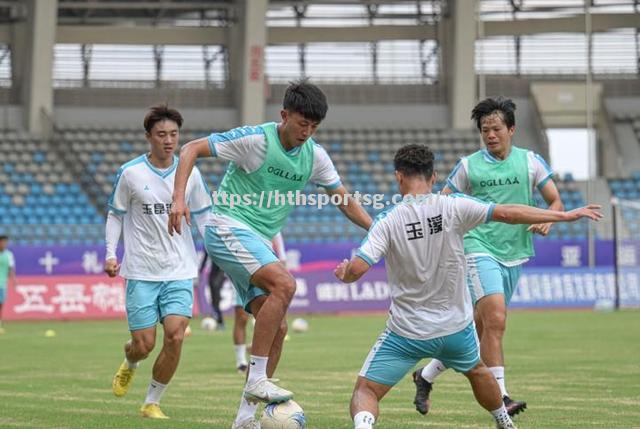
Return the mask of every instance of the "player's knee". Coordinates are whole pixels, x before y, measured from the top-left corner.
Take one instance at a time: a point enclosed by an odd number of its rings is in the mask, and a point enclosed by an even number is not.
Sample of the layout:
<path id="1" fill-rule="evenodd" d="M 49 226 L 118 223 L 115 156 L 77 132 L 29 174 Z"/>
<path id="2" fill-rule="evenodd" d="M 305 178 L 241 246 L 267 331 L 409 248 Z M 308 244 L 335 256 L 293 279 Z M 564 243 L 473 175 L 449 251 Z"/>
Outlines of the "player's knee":
<path id="1" fill-rule="evenodd" d="M 490 331 L 495 334 L 503 334 L 506 328 L 506 314 L 503 312 L 492 312 L 485 317 L 484 316 L 482 325 L 485 332 Z"/>
<path id="2" fill-rule="evenodd" d="M 481 361 L 477 364 L 477 365 L 468 371 L 463 374 L 470 380 L 473 380 L 488 374 L 488 375 L 492 375 L 491 374 L 485 364 Z"/>
<path id="3" fill-rule="evenodd" d="M 288 329 L 288 325 L 286 321 L 287 320 L 283 320 L 280 325 L 278 333 L 279 336 L 284 337 L 287 335 Z"/>
<path id="4" fill-rule="evenodd" d="M 146 337 L 144 338 L 137 339 L 131 343 L 134 350 L 138 356 L 142 359 L 146 358 L 153 350 L 155 346 L 155 339 L 151 337 Z"/>
<path id="5" fill-rule="evenodd" d="M 179 347 L 182 345 L 184 338 L 184 329 L 176 329 L 169 331 L 165 331 L 164 338 L 164 342 L 165 346 L 174 347 Z"/>
<path id="6" fill-rule="evenodd" d="M 296 286 L 295 279 L 288 273 L 280 276 L 276 279 L 274 279 L 274 283 L 272 285 L 271 294 L 279 297 L 287 301 L 291 301 L 294 295 L 296 290 Z"/>

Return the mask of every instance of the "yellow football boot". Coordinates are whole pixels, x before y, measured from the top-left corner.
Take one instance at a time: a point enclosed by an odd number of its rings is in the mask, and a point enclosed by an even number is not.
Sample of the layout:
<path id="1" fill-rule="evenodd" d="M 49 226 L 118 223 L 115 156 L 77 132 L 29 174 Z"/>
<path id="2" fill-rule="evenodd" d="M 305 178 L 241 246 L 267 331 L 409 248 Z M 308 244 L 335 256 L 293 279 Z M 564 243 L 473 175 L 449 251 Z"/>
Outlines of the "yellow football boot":
<path id="1" fill-rule="evenodd" d="M 136 368 L 129 368 L 126 362 L 123 362 L 120 366 L 116 374 L 114 375 L 112 383 L 112 389 L 115 396 L 120 397 L 124 396 L 128 391 L 133 379 L 135 374 Z"/>
<path id="2" fill-rule="evenodd" d="M 142 417 L 150 418 L 155 419 L 169 419 L 169 417 L 164 414 L 160 408 L 158 404 L 153 403 L 149 403 L 143 405 L 140 410 Z"/>

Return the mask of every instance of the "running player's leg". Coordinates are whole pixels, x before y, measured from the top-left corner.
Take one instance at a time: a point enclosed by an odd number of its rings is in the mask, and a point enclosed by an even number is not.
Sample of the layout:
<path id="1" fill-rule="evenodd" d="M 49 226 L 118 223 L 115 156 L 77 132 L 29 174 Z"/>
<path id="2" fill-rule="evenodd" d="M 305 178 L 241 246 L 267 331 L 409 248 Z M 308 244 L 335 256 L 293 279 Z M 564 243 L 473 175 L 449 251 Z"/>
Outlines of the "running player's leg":
<path id="1" fill-rule="evenodd" d="M 379 413 L 379 402 L 394 385 L 403 378 L 406 374 L 421 358 L 432 356 L 422 346 L 429 342 L 411 340 L 398 335 L 386 329 L 378 338 L 369 353 L 361 369 L 355 386 L 350 405 L 350 410 L 355 429 L 372 429 Z"/>
<path id="2" fill-rule="evenodd" d="M 505 406 L 502 401 L 498 384 L 492 374 L 480 359 L 477 334 L 473 324 L 469 324 L 466 328 L 456 333 L 443 337 L 443 345 L 438 352 L 438 357 L 446 366 L 464 374 L 469 380 L 476 399 L 481 406 L 491 413 L 499 428 L 513 428 L 512 423 Z"/>
<path id="3" fill-rule="evenodd" d="M 295 291 L 295 282 L 293 278 L 276 257 L 269 242 L 249 230 L 223 226 L 211 226 L 206 228 L 205 243 L 208 253 L 212 259 L 231 279 L 244 309 L 251 312 L 251 302 L 259 297 L 266 296 L 257 301 L 259 306 L 254 331 L 249 371 L 240 406 L 233 427 L 238 428 L 254 425 L 257 406 L 253 401 L 280 402 L 290 399 L 293 393 L 280 388 L 268 380 L 268 374 L 274 372 L 277 359 L 270 365 L 269 360 L 274 342 L 282 330 L 282 324 L 289 304 Z M 279 357 L 278 344 L 273 352 Z"/>
<path id="4" fill-rule="evenodd" d="M 506 328 L 507 312 L 507 306 L 515 290 L 520 273 L 520 267 L 506 267 L 490 257 L 469 257 L 468 262 L 470 291 L 475 304 L 475 318 L 480 340 L 480 349 L 482 359 L 494 376 L 500 388 L 501 393 L 510 415 L 515 415 L 527 408 L 526 402 L 512 400 L 506 388 L 505 375 L 505 364 L 503 348 L 503 339 Z"/>
<path id="5" fill-rule="evenodd" d="M 158 306 L 164 331 L 163 345 L 157 357 L 153 367 L 152 376 L 141 412 L 143 416 L 154 418 L 167 418 L 158 406 L 165 390 L 177 369 L 180 359 L 185 330 L 192 315 L 193 299 L 193 288 L 191 280 L 176 280 L 162 283 L 161 289 L 158 296 Z"/>
<path id="6" fill-rule="evenodd" d="M 241 304 L 236 303 L 234 310 L 234 317 L 233 338 L 234 348 L 236 359 L 236 367 L 238 371 L 243 374 L 247 372 L 248 366 L 246 355 L 247 350 L 246 341 L 246 327 L 249 319 L 249 315 L 244 310 Z"/>
<path id="7" fill-rule="evenodd" d="M 154 347 L 156 338 L 156 325 L 160 319 L 157 307 L 157 299 L 160 289 L 160 283 L 132 280 L 126 279 L 126 307 L 127 319 L 131 337 L 124 345 L 125 359 L 118 369 L 112 381 L 112 388 L 115 396 L 124 396 L 129 390 L 139 362 L 147 357 Z"/>
<path id="8" fill-rule="evenodd" d="M 217 329 L 222 330 L 224 329 L 224 320 L 222 312 L 220 308 L 222 286 L 223 286 L 225 278 L 224 272 L 213 263 L 211 269 L 209 276 L 209 285 L 211 296 L 211 301 L 212 307 L 217 324 Z"/>

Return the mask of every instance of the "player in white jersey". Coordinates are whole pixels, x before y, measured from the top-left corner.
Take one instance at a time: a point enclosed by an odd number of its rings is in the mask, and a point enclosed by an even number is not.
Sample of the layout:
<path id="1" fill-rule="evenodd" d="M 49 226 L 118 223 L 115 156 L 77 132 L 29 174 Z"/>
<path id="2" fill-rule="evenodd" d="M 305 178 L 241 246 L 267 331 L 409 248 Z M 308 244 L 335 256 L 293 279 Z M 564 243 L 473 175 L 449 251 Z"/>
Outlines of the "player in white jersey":
<path id="1" fill-rule="evenodd" d="M 545 222 L 573 221 L 585 217 L 596 220 L 601 217 L 597 206 L 589 206 L 568 212 L 552 211 L 521 205 L 494 205 L 460 194 L 449 196 L 431 194 L 436 177 L 433 168 L 433 154 L 426 146 L 410 145 L 402 148 L 396 153 L 394 161 L 396 179 L 403 197 L 403 202 L 379 215 L 351 261 L 344 260 L 335 270 L 336 277 L 346 283 L 355 282 L 384 256 L 391 297 L 391 305 L 386 328 L 371 350 L 360 372 L 351 401 L 351 413 L 356 429 L 371 429 L 377 418 L 379 402 L 392 387 L 423 358 L 436 357 L 468 378 L 477 401 L 493 415 L 498 428 L 515 428 L 502 401 L 498 384 L 492 374 L 480 359 L 477 336 L 475 332 L 470 294 L 466 285 L 466 267 L 462 236 L 476 226 L 491 221 L 526 224 Z"/>
<path id="2" fill-rule="evenodd" d="M 285 316 L 296 289 L 295 279 L 278 259 L 273 250 L 271 240 L 283 228 L 289 214 L 297 204 L 295 196 L 301 194 L 308 182 L 325 188 L 332 201 L 339 201 L 338 209 L 356 225 L 368 230 L 373 220 L 343 185 L 326 151 L 311 138 L 329 110 L 325 94 L 315 85 L 304 79 L 288 86 L 284 95 L 280 123 L 271 122 L 256 126 L 245 126 L 190 142 L 181 149 L 179 166 L 176 173 L 173 203 L 168 231 L 181 233 L 181 217 L 188 216 L 189 210 L 184 203 L 184 191 L 187 177 L 197 158 L 212 156 L 231 161 L 218 190 L 211 221 L 206 227 L 205 246 L 210 257 L 231 279 L 245 309 L 256 317 L 248 375 L 233 429 L 255 429 L 260 427 L 255 415 L 259 401 L 268 403 L 288 401 L 294 393 L 275 384 L 271 379 L 279 362 L 287 329 Z"/>
<path id="3" fill-rule="evenodd" d="M 106 227 L 106 254 L 105 271 L 111 278 L 119 274 L 126 279 L 126 311 L 131 338 L 124 346 L 125 358 L 113 379 L 112 390 L 117 397 L 127 393 L 139 362 L 147 357 L 155 346 L 157 322 L 163 323 L 164 335 L 163 346 L 155 362 L 146 398 L 140 412 L 144 417 L 166 419 L 159 406 L 160 398 L 178 366 L 185 330 L 192 315 L 193 297 L 192 280 L 197 277 L 197 257 L 191 233 L 171 237 L 166 231 L 172 200 L 174 177 L 178 161 L 174 153 L 179 141 L 179 130 L 183 121 L 179 112 L 164 105 L 151 107 L 144 120 L 144 126 L 151 151 L 125 164 L 119 169 L 112 194 L 109 200 L 109 210 Z M 194 169 L 188 180 L 186 198 L 192 215 L 202 235 L 211 205 L 211 197 L 199 171 Z M 122 231 L 124 231 L 124 256 L 120 266 L 116 254 L 116 249 Z"/>

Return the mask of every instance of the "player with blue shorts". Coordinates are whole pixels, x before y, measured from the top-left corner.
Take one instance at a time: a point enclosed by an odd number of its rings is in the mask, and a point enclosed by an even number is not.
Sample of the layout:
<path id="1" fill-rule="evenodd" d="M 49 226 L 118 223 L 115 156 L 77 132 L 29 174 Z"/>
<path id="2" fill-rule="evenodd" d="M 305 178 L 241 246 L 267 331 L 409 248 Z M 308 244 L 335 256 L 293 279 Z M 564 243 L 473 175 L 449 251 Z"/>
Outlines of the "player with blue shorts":
<path id="1" fill-rule="evenodd" d="M 159 406 L 161 397 L 178 366 L 185 330 L 192 315 L 193 297 L 193 280 L 198 274 L 197 257 L 191 233 L 172 237 L 166 231 L 171 206 L 174 178 L 178 162 L 174 153 L 179 141 L 179 131 L 183 121 L 179 112 L 164 105 L 152 107 L 143 121 L 150 152 L 128 162 L 119 169 L 109 203 L 109 210 L 106 227 L 106 252 L 105 271 L 111 278 L 119 274 L 126 279 L 126 311 L 131 338 L 124 346 L 125 358 L 113 379 L 112 388 L 116 396 L 124 396 L 128 391 L 139 362 L 147 357 L 156 344 L 156 324 L 162 323 L 164 331 L 163 346 L 155 362 L 146 398 L 140 411 L 143 417 L 167 419 Z M 202 233 L 211 207 L 211 196 L 199 171 L 194 169 L 188 180 L 186 196 L 191 212 Z M 124 231 L 124 253 L 122 264 L 118 264 L 116 249 L 122 231 Z"/>
<path id="2" fill-rule="evenodd" d="M 15 259 L 13 253 L 7 248 L 9 239 L 7 235 L 0 235 L 0 334 L 4 334 L 5 330 L 2 326 L 2 308 L 7 296 L 7 290 L 11 287 L 15 288 Z"/>
<path id="3" fill-rule="evenodd" d="M 246 336 L 246 327 L 249 320 L 249 315 L 244 309 L 244 304 L 239 294 L 235 294 L 234 316 L 233 339 L 234 348 L 236 360 L 236 369 L 238 373 L 245 374 L 248 369 L 248 362 L 246 356 L 247 351 Z M 286 252 L 282 235 L 283 234 L 279 233 L 272 239 L 272 247 L 278 258 L 286 267 Z"/>
<path id="4" fill-rule="evenodd" d="M 557 221 L 571 221 L 586 217 L 596 220 L 602 216 L 594 210 L 599 206 L 590 206 L 569 212 L 551 211 L 520 205 L 497 205 L 460 194 L 450 196 L 431 194 L 436 177 L 433 167 L 433 154 L 426 146 L 410 145 L 399 149 L 394 158 L 395 175 L 404 201 L 379 215 L 351 261 L 344 260 L 335 270 L 336 277 L 347 284 L 356 281 L 384 257 L 391 298 L 391 305 L 386 328 L 371 349 L 360 372 L 351 401 L 351 412 L 355 429 L 372 429 L 378 416 L 380 399 L 423 358 L 435 358 L 469 378 L 476 400 L 493 415 L 498 428 L 515 428 L 501 397 L 498 383 L 480 358 L 479 346 L 474 325 L 471 298 L 467 289 L 463 235 L 474 228 L 492 221 L 523 224 Z"/>
<path id="5" fill-rule="evenodd" d="M 552 210 L 564 210 L 559 192 L 552 179 L 552 171 L 543 158 L 531 151 L 517 147 L 511 141 L 515 131 L 515 105 L 511 100 L 500 97 L 484 99 L 474 107 L 472 115 L 486 148 L 461 159 L 448 178 L 443 194 L 462 192 L 483 200 L 501 204 L 518 204 L 533 205 L 533 193 L 536 188 Z M 512 400 L 506 388 L 504 360 L 502 341 L 506 326 L 506 309 L 516 288 L 522 265 L 534 255 L 532 233 L 547 235 L 552 223 L 528 226 L 497 224 L 482 225 L 465 235 L 465 251 L 468 269 L 468 285 L 475 309 L 475 320 L 482 351 L 482 358 L 498 382 L 505 403 L 510 415 L 515 415 L 526 408 L 527 402 Z M 421 375 L 426 382 L 432 384 L 437 376 L 447 368 L 435 359 L 427 365 Z M 426 414 L 428 409 L 418 410 Z"/>
<path id="6" fill-rule="evenodd" d="M 230 277 L 245 309 L 253 314 L 256 319 L 253 336 L 250 368 L 241 403 L 233 428 L 258 428 L 260 423 L 255 420 L 256 402 L 282 402 L 291 398 L 294 394 L 269 381 L 277 366 L 286 332 L 285 315 L 295 292 L 296 285 L 293 277 L 278 259 L 271 245 L 271 240 L 282 228 L 295 203 L 294 196 L 310 182 L 324 188 L 329 195 L 340 201 L 339 209 L 354 223 L 366 229 L 371 225 L 371 218 L 353 198 L 349 197 L 326 151 L 311 138 L 328 111 L 326 98 L 320 89 L 306 80 L 290 84 L 285 93 L 280 122 L 238 128 L 191 142 L 182 148 L 175 183 L 175 189 L 169 231 L 181 233 L 182 218 L 190 214 L 184 202 L 184 191 L 187 178 L 198 157 L 214 157 L 231 161 L 218 190 L 211 220 L 206 228 L 205 239 L 206 250 L 214 262 Z"/>

